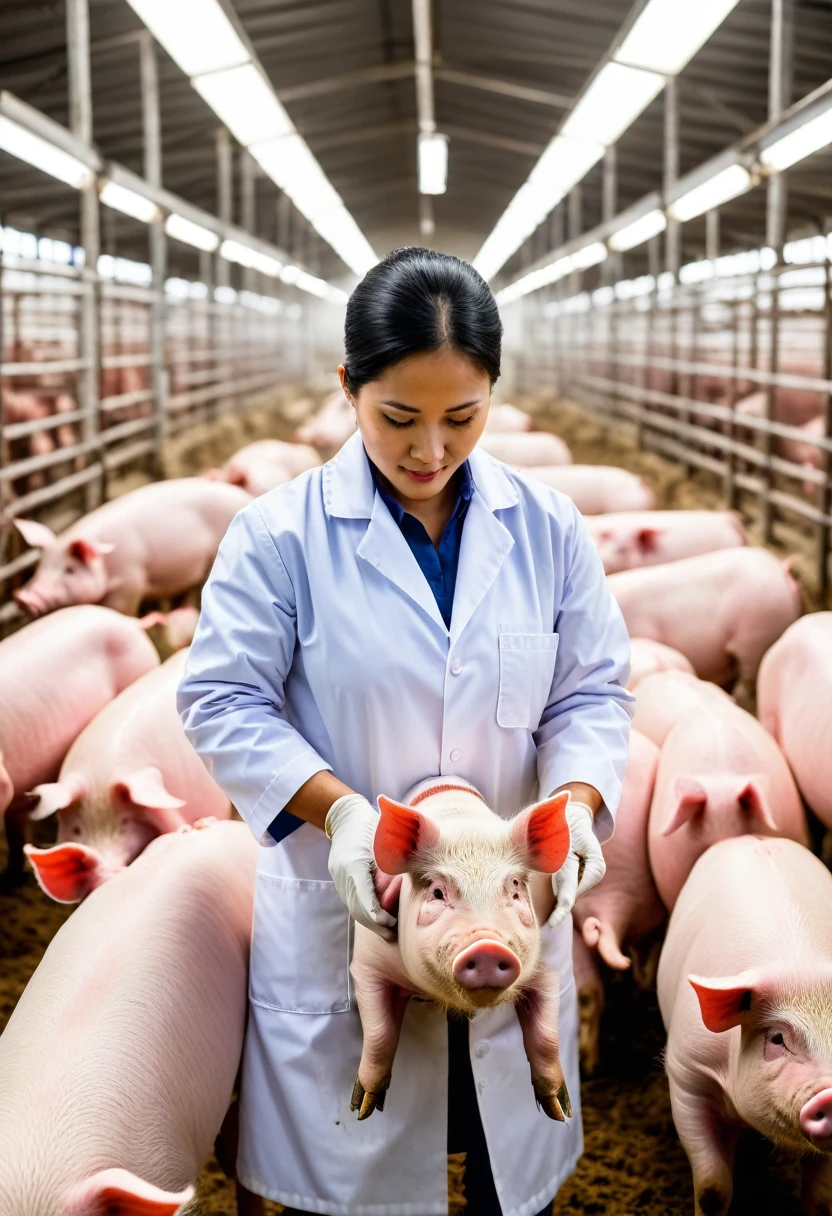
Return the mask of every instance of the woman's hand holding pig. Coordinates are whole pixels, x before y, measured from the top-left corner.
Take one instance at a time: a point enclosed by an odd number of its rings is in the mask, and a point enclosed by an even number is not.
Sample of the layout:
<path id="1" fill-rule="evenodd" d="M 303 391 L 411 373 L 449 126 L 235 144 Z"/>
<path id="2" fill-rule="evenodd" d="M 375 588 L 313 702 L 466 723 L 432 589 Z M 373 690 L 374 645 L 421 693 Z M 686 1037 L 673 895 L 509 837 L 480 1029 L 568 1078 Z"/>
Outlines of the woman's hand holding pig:
<path id="1" fill-rule="evenodd" d="M 598 883 L 605 874 L 606 867 L 601 847 L 593 830 L 594 813 L 586 803 L 570 800 L 565 813 L 571 836 L 570 852 L 562 868 L 552 878 L 556 905 L 548 924 L 554 928 L 562 922 L 571 911 L 577 900 Z"/>
<path id="2" fill-rule="evenodd" d="M 356 922 L 388 939 L 392 938 L 396 920 L 380 906 L 374 883 L 375 865 L 373 843 L 379 815 L 364 797 L 353 793 L 341 797 L 332 804 L 326 817 L 325 831 L 332 843 L 328 863 L 328 867 L 339 896 Z"/>

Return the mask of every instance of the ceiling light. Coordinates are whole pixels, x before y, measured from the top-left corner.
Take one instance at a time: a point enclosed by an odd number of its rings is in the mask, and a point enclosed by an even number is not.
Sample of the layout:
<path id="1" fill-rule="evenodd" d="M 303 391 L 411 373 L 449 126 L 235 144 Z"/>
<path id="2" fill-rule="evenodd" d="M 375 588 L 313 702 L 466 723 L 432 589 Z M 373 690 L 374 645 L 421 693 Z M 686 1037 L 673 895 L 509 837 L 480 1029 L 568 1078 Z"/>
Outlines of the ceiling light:
<path id="1" fill-rule="evenodd" d="M 825 147 L 832 142 L 832 106 L 827 110 L 764 148 L 760 151 L 760 161 L 766 166 L 777 171 L 783 170 Z"/>
<path id="2" fill-rule="evenodd" d="M 220 244 L 220 238 L 213 232 L 173 212 L 168 217 L 165 223 L 165 232 L 173 238 L 208 252 L 214 252 Z"/>
<path id="3" fill-rule="evenodd" d="M 664 78 L 656 73 L 609 62 L 603 67 L 569 115 L 561 130 L 564 136 L 607 146 L 615 142 L 658 94 L 664 86 Z"/>
<path id="4" fill-rule="evenodd" d="M 190 77 L 244 63 L 250 59 L 249 53 L 217 0 L 127 0 L 135 12 L 181 69 Z"/>
<path id="5" fill-rule="evenodd" d="M 282 189 L 288 192 L 290 187 L 296 187 L 305 180 L 318 180 L 324 173 L 302 137 L 296 132 L 280 138 L 254 144 L 249 147 L 249 151 L 270 178 Z"/>
<path id="6" fill-rule="evenodd" d="M 289 264 L 283 267 L 280 273 L 280 277 L 283 282 L 292 285 L 296 285 L 298 277 L 301 272 L 297 266 Z"/>
<path id="7" fill-rule="evenodd" d="M 675 220 L 685 222 L 725 203 L 750 189 L 753 183 L 751 176 L 747 169 L 738 163 L 724 169 L 678 198 L 669 205 L 668 212 Z"/>
<path id="8" fill-rule="evenodd" d="M 275 139 L 290 134 L 295 128 L 271 86 L 252 62 L 243 65 L 194 77 L 192 85 L 241 144 L 247 146 L 252 143 Z"/>
<path id="9" fill-rule="evenodd" d="M 641 244 L 665 230 L 666 226 L 666 218 L 663 212 L 659 210 L 654 210 L 618 230 L 608 241 L 609 247 L 615 251 L 622 252 L 633 248 Z"/>
<path id="10" fill-rule="evenodd" d="M 0 149 L 77 189 L 84 187 L 92 180 L 93 172 L 89 167 L 76 158 L 17 123 L 5 117 L 0 117 Z"/>
<path id="11" fill-rule="evenodd" d="M 622 63 L 668 75 L 675 75 L 681 71 L 736 6 L 739 0 L 691 0 L 680 4 L 678 0 L 649 0 L 616 54 L 615 59 Z"/>
<path id="12" fill-rule="evenodd" d="M 447 188 L 448 148 L 448 136 L 436 133 L 429 134 L 421 133 L 418 138 L 419 192 L 426 195 L 439 195 L 445 193 Z"/>
<path id="13" fill-rule="evenodd" d="M 585 246 L 572 255 L 572 262 L 575 269 L 582 270 L 601 263 L 605 260 L 608 255 L 606 246 L 602 242 L 598 241 Z"/>
<path id="14" fill-rule="evenodd" d="M 221 256 L 227 260 L 234 262 L 248 268 L 253 269 L 274 277 L 279 277 L 282 267 L 281 262 L 249 246 L 232 239 L 227 239 L 222 242 L 219 251 Z"/>
<path id="15" fill-rule="evenodd" d="M 557 134 L 550 142 L 529 176 L 529 182 L 551 192 L 553 207 L 604 155 L 604 146 L 584 140 L 574 140 Z"/>
<path id="16" fill-rule="evenodd" d="M 145 197 L 112 181 L 107 180 L 100 192 L 99 196 L 102 203 L 144 223 L 152 223 L 160 218 L 161 212 L 157 205 Z"/>

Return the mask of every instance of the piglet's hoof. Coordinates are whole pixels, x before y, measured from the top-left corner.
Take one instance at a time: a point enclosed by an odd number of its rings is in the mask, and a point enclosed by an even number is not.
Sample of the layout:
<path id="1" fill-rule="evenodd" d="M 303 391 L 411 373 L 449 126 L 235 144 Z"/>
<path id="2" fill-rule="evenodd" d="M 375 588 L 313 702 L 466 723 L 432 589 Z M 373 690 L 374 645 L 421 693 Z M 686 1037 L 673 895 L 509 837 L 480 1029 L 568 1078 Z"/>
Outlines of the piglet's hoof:
<path id="1" fill-rule="evenodd" d="M 387 1089 L 386 1085 L 375 1091 L 366 1091 L 357 1076 L 353 1089 L 350 1106 L 351 1111 L 358 1111 L 358 1117 L 359 1121 L 366 1119 L 376 1110 L 383 1111 Z"/>
<path id="2" fill-rule="evenodd" d="M 567 1118 L 571 1118 L 573 1113 L 571 1103 L 565 1081 L 561 1085 L 555 1093 L 551 1093 L 550 1082 L 542 1078 L 533 1081 L 536 1103 L 548 1117 L 556 1121 L 563 1122 Z"/>

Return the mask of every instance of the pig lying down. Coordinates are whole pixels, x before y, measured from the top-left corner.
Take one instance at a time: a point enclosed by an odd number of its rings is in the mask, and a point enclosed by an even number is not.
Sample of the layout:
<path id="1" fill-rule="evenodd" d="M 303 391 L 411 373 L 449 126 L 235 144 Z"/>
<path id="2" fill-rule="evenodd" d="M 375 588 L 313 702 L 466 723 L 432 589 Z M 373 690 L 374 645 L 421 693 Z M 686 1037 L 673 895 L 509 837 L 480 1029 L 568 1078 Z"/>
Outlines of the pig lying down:
<path id="1" fill-rule="evenodd" d="M 732 1199 L 734 1154 L 740 1127 L 748 1124 L 777 1145 L 803 1156 L 803 1206 L 806 1216 L 832 1216 L 832 876 L 811 852 L 793 841 L 747 836 L 715 844 L 696 862 L 671 918 L 658 972 L 658 997 L 668 1037 L 666 1064 L 674 1122 L 692 1168 L 697 1216 L 726 1216 Z"/>
<path id="2" fill-rule="evenodd" d="M 190 828 L 155 840 L 135 866 L 98 891 L 59 929 L 19 1002 L 0 1040 L 0 1209 L 4 1216 L 175 1216 L 194 1195 L 193 1184 L 209 1153 L 228 1109 L 241 1052 L 246 1014 L 246 988 L 257 844 L 244 824 L 207 822 L 196 830 Z"/>
<path id="3" fill-rule="evenodd" d="M 379 797 L 380 816 L 374 847 L 381 903 L 390 912 L 398 899 L 398 937 L 390 942 L 357 924 L 351 970 L 365 1040 L 351 1104 L 361 1120 L 383 1108 L 407 1003 L 417 996 L 469 1017 L 502 1003 L 514 1004 L 520 1022 L 536 1100 L 550 1118 L 561 1121 L 572 1113 L 558 1051 L 558 977 L 541 966 L 539 926 L 550 917 L 554 902 L 551 875 L 559 870 L 569 854 L 570 836 L 565 817 L 568 794 L 560 794 L 523 811 L 508 822 L 494 813 L 472 787 L 452 778 L 426 781 L 409 793 L 407 806 Z"/>

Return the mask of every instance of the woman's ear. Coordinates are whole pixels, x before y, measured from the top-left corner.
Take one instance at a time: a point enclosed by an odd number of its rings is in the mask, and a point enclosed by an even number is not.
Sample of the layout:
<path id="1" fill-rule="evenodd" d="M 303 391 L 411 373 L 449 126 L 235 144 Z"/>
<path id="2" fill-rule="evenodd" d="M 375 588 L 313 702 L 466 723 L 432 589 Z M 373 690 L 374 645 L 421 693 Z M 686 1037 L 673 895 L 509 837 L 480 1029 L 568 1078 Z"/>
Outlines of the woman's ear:
<path id="1" fill-rule="evenodd" d="M 342 389 L 350 404 L 354 407 L 354 403 L 351 398 L 346 383 L 346 369 L 343 363 L 338 366 L 337 371 Z"/>

